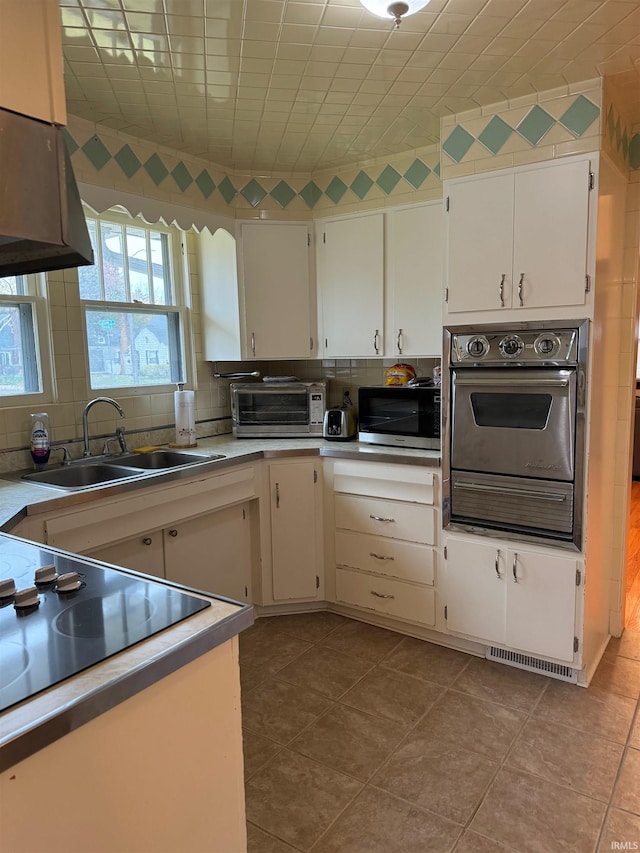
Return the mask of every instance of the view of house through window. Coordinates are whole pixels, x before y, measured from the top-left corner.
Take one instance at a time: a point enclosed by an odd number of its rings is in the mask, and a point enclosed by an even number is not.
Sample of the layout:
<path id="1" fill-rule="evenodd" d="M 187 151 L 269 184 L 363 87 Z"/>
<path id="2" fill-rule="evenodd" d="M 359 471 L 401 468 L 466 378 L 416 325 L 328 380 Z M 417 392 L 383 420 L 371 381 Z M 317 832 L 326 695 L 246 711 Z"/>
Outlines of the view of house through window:
<path id="1" fill-rule="evenodd" d="M 31 293 L 27 276 L 0 277 L 0 396 L 21 395 L 40 392 L 42 388 L 38 357 L 34 300 Z"/>
<path id="2" fill-rule="evenodd" d="M 171 233 L 169 229 L 152 228 L 126 220 L 86 217 L 95 255 L 95 266 L 78 268 L 80 291 L 85 316 L 91 389 L 164 385 L 183 381 L 182 334 L 172 259 Z"/>

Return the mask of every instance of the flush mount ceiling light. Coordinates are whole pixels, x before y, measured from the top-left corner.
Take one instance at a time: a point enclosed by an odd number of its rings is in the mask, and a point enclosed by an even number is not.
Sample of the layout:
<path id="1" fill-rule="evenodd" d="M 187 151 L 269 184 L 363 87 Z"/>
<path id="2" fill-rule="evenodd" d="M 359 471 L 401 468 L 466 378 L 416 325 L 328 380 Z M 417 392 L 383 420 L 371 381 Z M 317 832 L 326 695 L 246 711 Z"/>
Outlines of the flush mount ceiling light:
<path id="1" fill-rule="evenodd" d="M 394 20 L 396 30 L 400 25 L 402 17 L 406 17 L 419 11 L 425 7 L 431 0 L 394 0 L 364 0 L 360 0 L 361 4 L 369 11 L 375 15 L 385 18 L 390 18 Z"/>

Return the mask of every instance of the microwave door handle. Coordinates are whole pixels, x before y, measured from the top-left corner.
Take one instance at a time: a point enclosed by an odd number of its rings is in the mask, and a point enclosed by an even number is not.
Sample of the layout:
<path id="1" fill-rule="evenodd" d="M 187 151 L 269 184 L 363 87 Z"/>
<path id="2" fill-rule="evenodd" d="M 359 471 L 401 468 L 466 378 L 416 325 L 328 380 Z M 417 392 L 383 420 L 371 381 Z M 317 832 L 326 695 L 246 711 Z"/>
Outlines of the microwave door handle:
<path id="1" fill-rule="evenodd" d="M 556 502 L 566 502 L 566 496 L 559 493 L 536 490 L 524 489 L 511 487 L 462 482 L 454 481 L 454 488 L 462 490 L 511 495 L 515 495 L 528 498 Z"/>
<path id="2" fill-rule="evenodd" d="M 569 378 L 547 378 L 533 379 L 524 377 L 515 379 L 511 376 L 507 377 L 486 378 L 480 377 L 475 378 L 469 377 L 463 377 L 456 375 L 454 379 L 456 386 L 484 386 L 507 387 L 512 390 L 518 390 L 519 388 L 548 387 L 568 387 L 570 383 Z"/>

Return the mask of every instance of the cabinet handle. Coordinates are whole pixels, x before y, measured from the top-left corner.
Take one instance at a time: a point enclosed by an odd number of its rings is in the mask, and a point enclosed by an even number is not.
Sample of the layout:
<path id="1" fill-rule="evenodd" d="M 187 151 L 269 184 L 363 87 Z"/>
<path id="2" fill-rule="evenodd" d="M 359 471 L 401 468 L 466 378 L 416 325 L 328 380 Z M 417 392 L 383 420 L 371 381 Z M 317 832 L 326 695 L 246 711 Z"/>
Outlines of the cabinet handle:
<path id="1" fill-rule="evenodd" d="M 170 529 L 168 532 L 170 536 L 174 538 L 177 537 L 178 533 L 177 529 Z"/>
<path id="2" fill-rule="evenodd" d="M 396 559 L 392 556 L 385 556 L 377 554 L 374 552 L 369 552 L 369 555 L 374 558 L 383 561 L 393 561 Z"/>
<path id="3" fill-rule="evenodd" d="M 397 344 L 398 354 L 402 356 L 402 329 L 399 329 L 397 339 Z"/>
<path id="4" fill-rule="evenodd" d="M 142 540 L 142 544 L 146 545 L 144 546 L 149 546 L 151 545 L 153 540 L 152 539 L 151 537 L 144 537 Z"/>
<path id="5" fill-rule="evenodd" d="M 520 279 L 518 285 L 518 296 L 521 307 L 524 307 L 523 293 L 524 273 L 521 273 Z"/>
<path id="6" fill-rule="evenodd" d="M 513 561 L 512 566 L 513 579 L 515 583 L 518 583 L 517 570 L 517 566 L 518 554 L 514 553 Z"/>
<path id="7" fill-rule="evenodd" d="M 379 330 L 377 329 L 375 330 L 374 339 L 374 349 L 376 354 L 379 354 Z"/>
<path id="8" fill-rule="evenodd" d="M 502 577 L 499 570 L 500 550 L 496 550 L 495 565 L 495 570 L 497 577 L 501 581 Z"/>
<path id="9" fill-rule="evenodd" d="M 251 337 L 251 348 L 253 356 L 257 355 L 256 354 L 255 335 L 255 334 L 256 333 L 252 332 Z"/>
<path id="10" fill-rule="evenodd" d="M 395 522 L 395 519 L 393 518 L 382 517 L 371 514 L 370 515 L 369 517 L 373 520 L 388 523 Z"/>
<path id="11" fill-rule="evenodd" d="M 501 281 L 500 280 L 499 290 L 500 306 L 503 307 L 505 306 L 504 299 L 504 286 L 506 274 L 502 274 Z"/>
<path id="12" fill-rule="evenodd" d="M 395 596 L 391 594 L 382 594 L 377 592 L 371 589 L 370 593 L 374 596 L 383 599 L 395 599 Z"/>
<path id="13" fill-rule="evenodd" d="M 276 482 L 275 486 L 276 504 L 276 508 L 280 508 L 280 500 L 279 483 Z"/>

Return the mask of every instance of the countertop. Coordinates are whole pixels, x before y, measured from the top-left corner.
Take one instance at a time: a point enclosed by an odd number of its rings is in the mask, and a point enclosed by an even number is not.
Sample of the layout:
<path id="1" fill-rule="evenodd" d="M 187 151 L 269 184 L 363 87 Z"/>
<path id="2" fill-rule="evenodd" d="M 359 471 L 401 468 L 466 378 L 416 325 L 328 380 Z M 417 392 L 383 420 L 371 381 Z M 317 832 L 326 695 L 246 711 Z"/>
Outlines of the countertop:
<path id="1" fill-rule="evenodd" d="M 79 491 L 70 492 L 7 478 L 8 474 L 0 474 L 0 530 L 10 532 L 23 517 L 82 504 L 151 486 L 187 478 L 202 473 L 211 473 L 243 463 L 269 458 L 307 456 L 322 456 L 344 459 L 357 459 L 434 467 L 440 467 L 441 451 L 408 449 L 365 444 L 355 441 L 345 442 L 327 441 L 323 439 L 236 439 L 229 434 L 197 441 L 197 447 L 184 451 L 202 455 L 222 454 L 226 458 L 183 468 L 141 473 L 139 477 Z"/>

